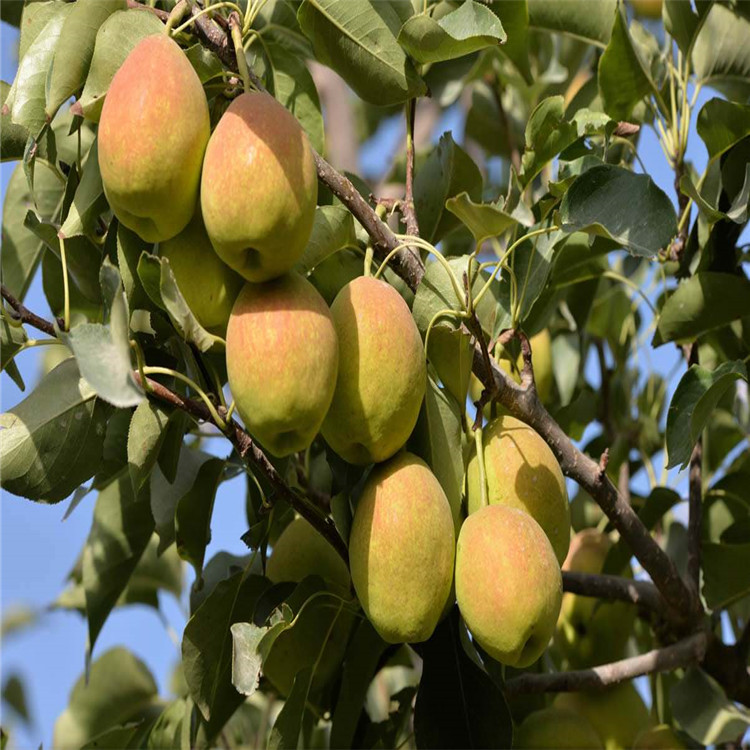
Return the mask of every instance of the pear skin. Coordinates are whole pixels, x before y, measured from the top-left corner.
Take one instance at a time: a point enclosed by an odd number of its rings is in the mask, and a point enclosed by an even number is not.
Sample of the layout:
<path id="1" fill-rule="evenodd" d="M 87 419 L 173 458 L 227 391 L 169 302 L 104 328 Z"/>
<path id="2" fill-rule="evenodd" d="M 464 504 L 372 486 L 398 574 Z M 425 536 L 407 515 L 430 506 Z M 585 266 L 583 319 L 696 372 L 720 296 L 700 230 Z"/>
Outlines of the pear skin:
<path id="1" fill-rule="evenodd" d="M 548 750 L 553 747 L 559 750 L 603 750 L 603 744 L 590 722 L 579 714 L 567 709 L 551 706 L 534 712 L 526 717 L 514 733 L 513 746 L 519 750 Z"/>

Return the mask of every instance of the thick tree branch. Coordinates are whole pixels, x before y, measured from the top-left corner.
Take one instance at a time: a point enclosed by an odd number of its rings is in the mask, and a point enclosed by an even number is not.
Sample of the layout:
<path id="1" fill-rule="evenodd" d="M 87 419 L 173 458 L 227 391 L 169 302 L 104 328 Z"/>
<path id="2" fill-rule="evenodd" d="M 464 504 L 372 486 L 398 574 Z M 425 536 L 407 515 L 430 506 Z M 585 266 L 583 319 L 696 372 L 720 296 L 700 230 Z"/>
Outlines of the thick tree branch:
<path id="1" fill-rule="evenodd" d="M 612 575 L 592 574 L 568 571 L 563 571 L 563 590 L 570 593 L 612 601 L 622 601 L 641 606 L 660 614 L 665 613 L 665 603 L 657 588 L 652 583 L 645 581 L 640 581 Z"/>
<path id="2" fill-rule="evenodd" d="M 536 674 L 530 673 L 509 680 L 505 685 L 505 693 L 509 696 L 532 693 L 549 692 L 564 692 L 602 689 L 640 676 L 657 672 L 665 672 L 699 663 L 703 658 L 706 650 L 707 636 L 704 632 L 699 632 L 672 645 L 612 663 L 583 670 L 555 673 Z"/>

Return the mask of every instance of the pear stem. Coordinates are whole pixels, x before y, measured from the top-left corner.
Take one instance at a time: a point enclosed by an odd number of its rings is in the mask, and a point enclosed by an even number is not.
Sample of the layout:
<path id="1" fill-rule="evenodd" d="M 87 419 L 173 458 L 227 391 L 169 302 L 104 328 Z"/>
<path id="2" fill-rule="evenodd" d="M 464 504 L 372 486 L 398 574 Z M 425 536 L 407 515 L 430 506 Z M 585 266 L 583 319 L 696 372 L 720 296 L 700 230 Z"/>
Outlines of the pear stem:
<path id="1" fill-rule="evenodd" d="M 485 461 L 483 446 L 483 431 L 482 427 L 478 427 L 474 432 L 474 436 L 479 473 L 480 493 L 480 499 L 481 507 L 487 507 L 489 503 Z"/>
<path id="2" fill-rule="evenodd" d="M 244 50 L 241 26 L 235 13 L 230 14 L 229 24 L 231 31 L 231 36 L 235 49 L 239 73 L 243 83 L 244 92 L 247 93 L 252 90 L 248 69 L 246 56 Z"/>
<path id="3" fill-rule="evenodd" d="M 70 328 L 70 308 L 69 285 L 66 254 L 64 237 L 60 234 L 58 234 L 63 277 L 64 307 L 64 312 L 63 316 L 64 324 L 64 328 L 67 332 Z"/>

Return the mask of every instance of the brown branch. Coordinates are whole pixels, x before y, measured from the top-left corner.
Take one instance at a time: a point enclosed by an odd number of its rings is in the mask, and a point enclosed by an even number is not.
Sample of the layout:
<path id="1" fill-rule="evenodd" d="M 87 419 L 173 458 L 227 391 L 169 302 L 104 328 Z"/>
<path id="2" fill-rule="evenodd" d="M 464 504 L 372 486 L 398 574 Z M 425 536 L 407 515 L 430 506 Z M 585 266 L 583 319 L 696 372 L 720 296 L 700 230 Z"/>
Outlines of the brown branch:
<path id="1" fill-rule="evenodd" d="M 414 132 L 416 107 L 416 99 L 412 98 L 407 105 L 406 165 L 405 190 L 405 200 L 403 205 L 402 212 L 406 227 L 407 234 L 414 236 L 419 236 L 419 229 L 415 210 L 413 185 L 415 161 Z"/>
<path id="2" fill-rule="evenodd" d="M 56 332 L 53 324 L 37 315 L 24 306 L 10 291 L 5 285 L 1 285 L 0 288 L 2 294 L 2 298 L 5 299 L 13 310 L 13 317 L 22 322 L 28 324 L 52 337 L 56 337 Z M 64 327 L 64 321 L 61 319 L 57 319 L 58 326 L 62 331 Z"/>
<path id="3" fill-rule="evenodd" d="M 687 535 L 687 575 L 688 583 L 692 587 L 695 598 L 699 600 L 700 575 L 701 563 L 701 546 L 703 507 L 702 498 L 702 464 L 703 450 L 702 437 L 699 436 L 692 451 L 689 466 L 689 479 L 688 502 L 689 511 Z M 695 341 L 690 348 L 688 359 L 688 366 L 699 363 L 698 350 L 698 345 Z"/>
<path id="4" fill-rule="evenodd" d="M 650 582 L 631 579 L 613 575 L 595 574 L 567 571 L 563 571 L 563 590 L 570 593 L 612 601 L 622 601 L 644 607 L 660 614 L 665 613 L 665 603 L 657 588 Z"/>
<path id="5" fill-rule="evenodd" d="M 707 636 L 705 632 L 699 632 L 667 647 L 652 650 L 643 654 L 589 669 L 565 672 L 540 674 L 530 673 L 509 680 L 505 685 L 505 692 L 508 697 L 523 694 L 549 692 L 565 692 L 585 690 L 599 690 L 640 676 L 658 672 L 665 672 L 699 663 L 703 658 L 706 650 Z"/>

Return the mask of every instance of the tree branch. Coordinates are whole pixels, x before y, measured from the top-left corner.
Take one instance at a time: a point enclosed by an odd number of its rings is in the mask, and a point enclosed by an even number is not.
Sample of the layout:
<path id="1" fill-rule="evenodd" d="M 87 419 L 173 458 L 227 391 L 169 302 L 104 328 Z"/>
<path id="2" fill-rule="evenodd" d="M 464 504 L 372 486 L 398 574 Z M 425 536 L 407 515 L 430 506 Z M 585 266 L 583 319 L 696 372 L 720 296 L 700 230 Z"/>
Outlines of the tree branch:
<path id="1" fill-rule="evenodd" d="M 645 607 L 659 614 L 665 614 L 665 603 L 657 588 L 652 583 L 612 575 L 580 573 L 582 572 L 563 571 L 563 590 L 574 594 L 611 601 L 621 601 Z"/>
<path id="2" fill-rule="evenodd" d="M 406 227 L 407 234 L 414 236 L 419 236 L 419 229 L 416 216 L 414 201 L 414 193 L 413 189 L 415 158 L 414 133 L 416 106 L 416 99 L 409 99 L 407 106 L 406 166 L 405 189 L 405 199 L 402 212 Z"/>
<path id="3" fill-rule="evenodd" d="M 1 285 L 0 288 L 2 294 L 2 298 L 6 300 L 14 312 L 17 319 L 24 323 L 28 324 L 52 337 L 56 337 L 56 332 L 53 324 L 32 312 L 21 303 L 10 291 L 5 285 Z M 57 319 L 58 327 L 62 330 L 65 322 L 61 319 Z"/>
<path id="4" fill-rule="evenodd" d="M 706 650 L 707 636 L 705 632 L 699 632 L 672 645 L 612 663 L 583 670 L 555 673 L 536 674 L 530 673 L 509 680 L 505 685 L 505 695 L 510 696 L 532 693 L 551 692 L 564 692 L 602 689 L 640 676 L 657 672 L 664 672 L 698 663 L 703 659 Z"/>

